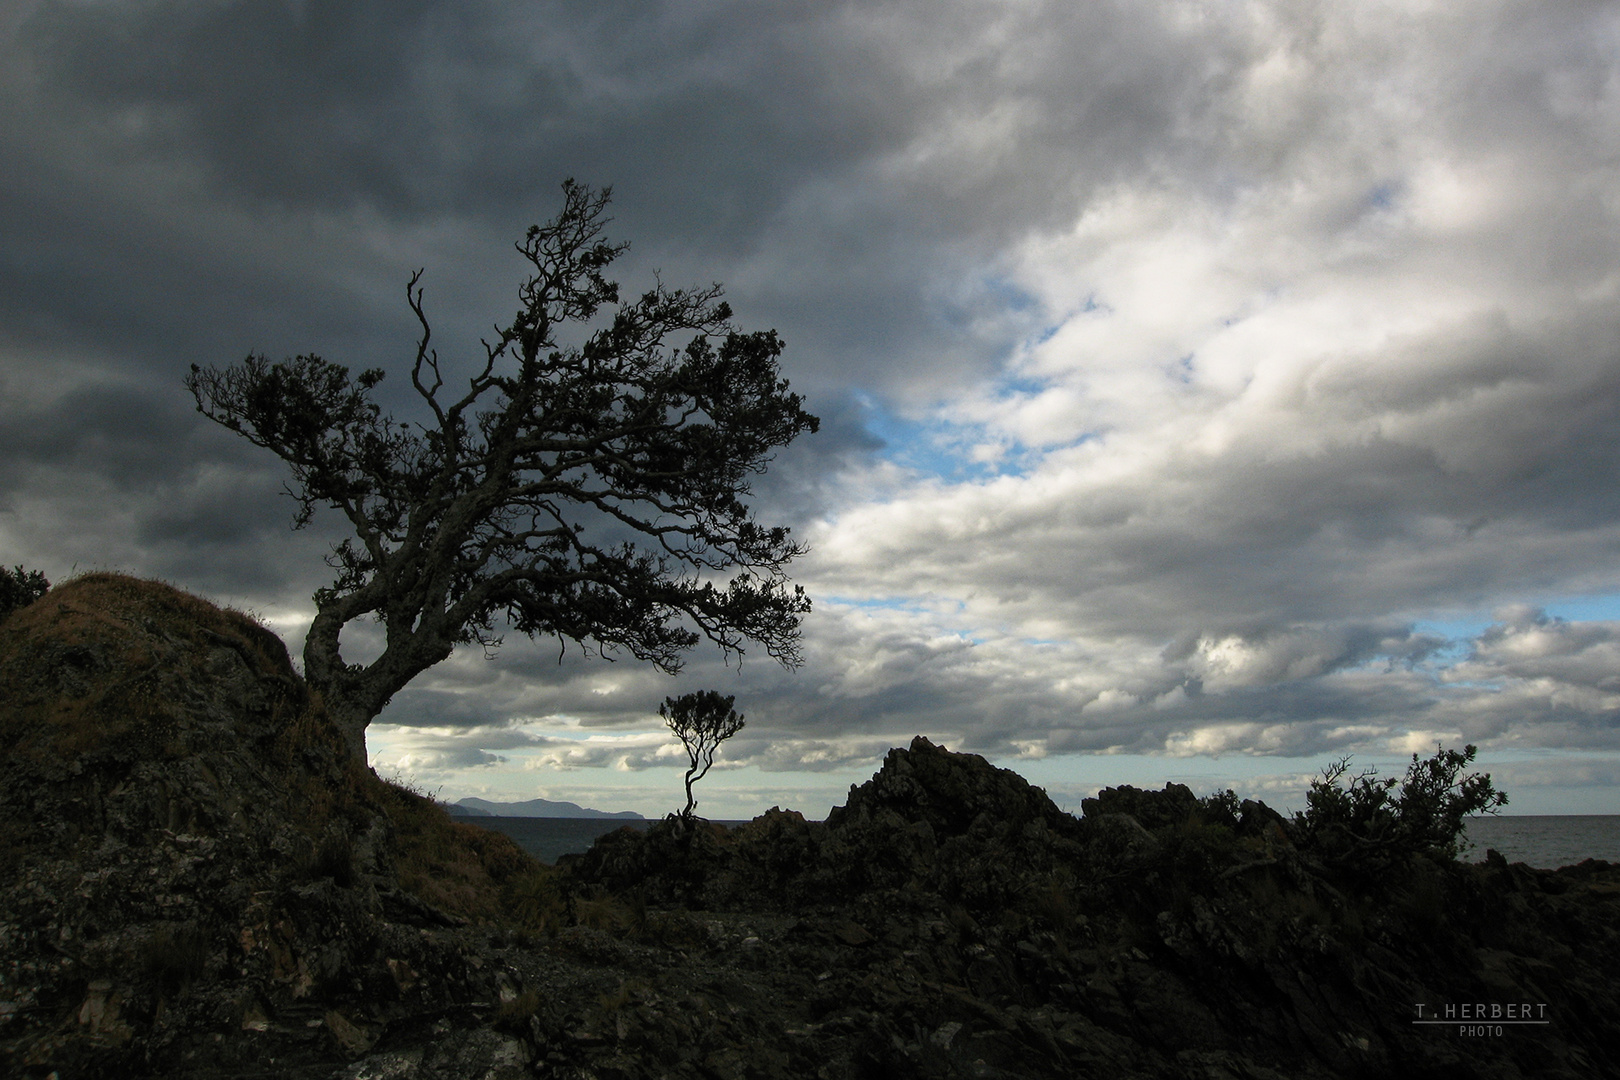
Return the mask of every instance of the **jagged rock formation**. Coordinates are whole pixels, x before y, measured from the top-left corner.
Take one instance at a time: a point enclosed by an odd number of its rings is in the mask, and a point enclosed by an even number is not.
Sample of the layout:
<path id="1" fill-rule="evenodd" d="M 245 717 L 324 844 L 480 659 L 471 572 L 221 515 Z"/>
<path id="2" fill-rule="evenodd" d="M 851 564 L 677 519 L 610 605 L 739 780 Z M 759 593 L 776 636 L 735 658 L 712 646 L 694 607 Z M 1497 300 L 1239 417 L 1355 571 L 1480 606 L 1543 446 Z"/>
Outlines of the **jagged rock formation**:
<path id="1" fill-rule="evenodd" d="M 915 739 L 822 824 L 776 809 L 735 830 L 674 820 L 606 835 L 588 853 L 542 869 L 502 842 L 352 768 L 273 636 L 245 619 L 160 586 L 101 575 L 62 587 L 0 626 L 0 1073 L 72 1075 L 559 1078 L 1132 1077 L 1587 1077 L 1619 1074 L 1620 868 L 1593 862 L 1555 872 L 1386 852 L 1376 864 L 1322 852 L 1263 804 L 1221 805 L 1180 787 L 1104 789 L 1076 820 L 1015 774 Z M 1548 1024 L 1522 1027 L 1413 1025 L 1417 1006 L 1529 1003 Z"/>
<path id="2" fill-rule="evenodd" d="M 1493 860 L 1481 868 L 1412 854 L 1374 867 L 1330 864 L 1297 845 L 1283 818 L 1256 802 L 1226 820 L 1184 787 L 1105 789 L 1077 821 L 1016 775 L 919 740 L 889 754 L 882 770 L 822 826 L 776 811 L 724 836 L 711 830 L 685 838 L 671 825 L 614 834 L 568 866 L 575 879 L 651 906 L 768 913 L 787 922 L 759 921 L 752 963 L 774 976 L 774 996 L 804 1003 L 799 1019 L 815 1030 L 817 1048 L 857 1075 L 1071 1077 L 1594 1076 L 1620 1073 L 1620 997 L 1611 974 L 1620 958 L 1620 868 L 1592 862 L 1553 873 Z M 1547 1027 L 1509 1026 L 1463 1037 L 1454 1026 L 1413 1025 L 1452 1004 L 1543 1003 Z"/>

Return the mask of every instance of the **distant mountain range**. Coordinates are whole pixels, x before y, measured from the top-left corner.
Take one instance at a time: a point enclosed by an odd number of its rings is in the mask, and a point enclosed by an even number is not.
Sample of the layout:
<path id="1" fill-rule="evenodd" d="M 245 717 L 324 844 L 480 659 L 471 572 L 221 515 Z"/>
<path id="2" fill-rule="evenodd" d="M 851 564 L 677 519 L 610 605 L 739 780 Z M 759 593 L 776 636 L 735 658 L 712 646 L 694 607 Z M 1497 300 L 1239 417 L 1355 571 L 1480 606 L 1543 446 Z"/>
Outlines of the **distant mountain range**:
<path id="1" fill-rule="evenodd" d="M 618 812 L 606 812 L 582 807 L 572 802 L 535 799 L 518 802 L 496 802 L 475 798 L 465 798 L 447 807 L 452 814 L 466 816 L 574 818 L 645 820 L 640 814 L 628 811 Z"/>

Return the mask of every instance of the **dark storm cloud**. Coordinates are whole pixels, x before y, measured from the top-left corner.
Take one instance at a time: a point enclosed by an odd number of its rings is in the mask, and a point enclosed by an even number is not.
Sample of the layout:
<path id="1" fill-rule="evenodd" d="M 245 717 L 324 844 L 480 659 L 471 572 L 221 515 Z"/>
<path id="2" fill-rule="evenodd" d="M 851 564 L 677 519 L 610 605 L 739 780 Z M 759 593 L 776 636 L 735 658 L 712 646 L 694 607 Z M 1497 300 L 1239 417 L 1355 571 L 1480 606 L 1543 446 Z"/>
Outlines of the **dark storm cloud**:
<path id="1" fill-rule="evenodd" d="M 395 695 L 388 707 L 383 722 L 409 727 L 464 728 L 501 724 L 505 719 L 481 696 L 425 687 L 411 686 Z"/>
<path id="2" fill-rule="evenodd" d="M 7 394 L 0 420 L 0 456 L 5 474 L 15 476 L 35 465 L 53 462 L 63 467 L 100 473 L 112 483 L 133 485 L 162 482 L 193 466 L 197 446 L 188 456 L 185 444 L 196 428 L 173 393 L 149 386 L 125 382 L 77 385 L 49 402 L 31 408 L 27 389 L 9 378 L 4 385 Z"/>
<path id="3" fill-rule="evenodd" d="M 482 215 L 503 204 L 521 208 L 561 170 L 583 168 L 647 185 L 699 243 L 744 242 L 787 202 L 784 193 L 897 153 L 938 154 L 921 176 L 940 232 L 950 208 L 973 207 L 975 224 L 1013 219 L 1021 229 L 1042 185 L 1035 179 L 1009 184 L 1005 156 L 1025 151 L 1029 174 L 1072 174 L 1082 147 L 1103 175 L 1147 151 L 1186 108 L 1212 67 L 1126 7 L 1038 5 L 1018 13 L 955 3 L 873 5 L 568 3 L 258 3 L 40 4 L 17 33 L 52 101 L 71 123 L 124 119 L 131 148 L 202 158 L 223 190 L 253 198 L 321 206 L 364 200 L 404 215 L 460 205 Z M 940 153 L 932 141 L 952 133 L 951 117 L 996 124 L 994 104 L 1004 108 L 1021 141 L 985 144 L 990 157 L 972 164 Z M 851 236 L 848 254 L 861 258 L 870 239 Z M 1119 54 L 1120 35 L 1129 38 L 1129 62 Z"/>
<path id="4" fill-rule="evenodd" d="M 483 217 L 524 214 L 565 175 L 619 184 L 649 207 L 630 217 L 657 217 L 667 232 L 707 245 L 751 236 L 781 201 L 784 188 L 825 167 L 860 158 L 910 123 L 902 101 L 885 111 L 848 109 L 847 94 L 873 106 L 885 100 L 885 67 L 833 59 L 794 46 L 801 28 L 820 38 L 805 12 L 758 4 L 694 9 L 637 4 L 318 4 L 304 8 L 269 0 L 221 5 L 163 4 L 116 9 L 42 5 L 18 37 L 36 59 L 45 93 L 66 123 L 109 125 L 125 118 L 123 143 L 133 152 L 195 161 L 223 197 L 322 210 L 368 204 L 392 219 L 454 212 Z"/>
<path id="5" fill-rule="evenodd" d="M 62 287 L 86 272 L 106 275 L 90 294 L 107 298 L 131 216 L 120 203 L 191 197 L 298 227 L 300 217 L 370 212 L 394 227 L 449 219 L 472 223 L 497 244 L 549 210 L 561 176 L 617 185 L 618 233 L 640 241 L 630 268 L 692 266 L 730 283 L 740 311 L 785 327 L 817 384 L 845 384 L 851 362 L 864 366 L 861 382 L 906 394 L 914 378 L 983 370 L 1027 328 L 1001 308 L 1004 294 L 982 277 L 998 243 L 1070 213 L 1091 186 L 1174 144 L 1205 82 L 1220 75 L 1128 5 L 995 11 L 968 4 L 829 6 L 813 4 L 290 4 L 268 0 L 252 4 L 39 5 L 12 42 L 19 118 L 48 132 L 17 148 L 38 205 L 28 208 L 32 253 L 55 249 L 55 261 L 31 257 L 25 295 L 57 310 L 75 290 Z M 175 296 L 206 294 L 192 328 L 215 325 L 221 290 L 258 295 L 248 319 L 281 302 L 301 329 L 345 341 L 361 333 L 328 297 L 287 295 L 298 287 L 205 249 L 207 237 L 164 238 L 160 225 L 143 238 L 142 276 L 199 278 Z M 168 308 L 140 289 L 110 313 L 136 329 Z M 51 206 L 62 171 L 112 190 L 75 192 L 68 207 Z M 83 216 L 96 202 L 112 204 L 101 222 Z M 57 312 L 64 323 L 89 315 L 82 305 Z M 1116 54 L 1121 36 L 1137 51 L 1128 64 Z"/>

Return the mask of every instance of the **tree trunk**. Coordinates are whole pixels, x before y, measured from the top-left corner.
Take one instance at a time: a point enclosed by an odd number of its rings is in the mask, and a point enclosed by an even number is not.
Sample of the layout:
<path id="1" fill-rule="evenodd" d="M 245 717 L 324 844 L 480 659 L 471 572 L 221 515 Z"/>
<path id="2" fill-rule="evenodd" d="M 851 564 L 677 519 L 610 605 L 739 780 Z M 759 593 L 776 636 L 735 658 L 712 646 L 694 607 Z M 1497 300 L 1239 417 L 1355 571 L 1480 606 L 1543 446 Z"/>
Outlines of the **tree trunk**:
<path id="1" fill-rule="evenodd" d="M 367 711 L 360 699 L 357 675 L 342 659 L 339 642 L 344 616 L 330 610 L 319 610 L 306 636 L 303 653 L 306 682 L 321 695 L 328 715 L 343 736 L 350 758 L 363 766 L 368 765 L 364 733 L 376 710 Z"/>
<path id="2" fill-rule="evenodd" d="M 321 693 L 329 717 L 343 736 L 352 760 L 363 766 L 369 765 L 364 731 L 388 703 L 394 691 L 402 688 L 415 674 L 398 675 L 391 679 L 382 678 L 383 672 L 378 672 L 379 663 L 359 672 L 349 668 L 336 678 L 327 680 L 309 679 L 310 684 Z"/>
<path id="3" fill-rule="evenodd" d="M 362 766 L 368 766 L 368 759 L 365 732 L 375 714 L 363 708 L 357 708 L 340 696 L 335 700 L 328 698 L 327 711 L 329 717 L 342 735 L 351 760 Z"/>
<path id="4" fill-rule="evenodd" d="M 328 714 L 344 737 L 352 760 L 365 767 L 368 763 L 364 731 L 397 692 L 405 687 L 414 677 L 449 656 L 453 650 L 453 642 L 425 627 L 391 642 L 382 655 L 366 668 L 346 664 L 341 657 L 339 636 L 344 621 L 332 610 L 318 613 L 306 637 L 304 652 L 305 679 L 322 695 Z"/>

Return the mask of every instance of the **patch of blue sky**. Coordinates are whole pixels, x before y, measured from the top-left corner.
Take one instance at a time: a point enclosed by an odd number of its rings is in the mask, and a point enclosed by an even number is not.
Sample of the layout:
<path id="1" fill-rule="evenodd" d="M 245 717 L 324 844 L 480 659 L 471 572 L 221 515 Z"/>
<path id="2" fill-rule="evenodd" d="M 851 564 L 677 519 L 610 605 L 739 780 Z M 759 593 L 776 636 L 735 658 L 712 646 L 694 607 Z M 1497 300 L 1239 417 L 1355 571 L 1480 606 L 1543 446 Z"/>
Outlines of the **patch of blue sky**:
<path id="1" fill-rule="evenodd" d="M 1548 601 L 1538 606 L 1548 618 L 1572 622 L 1599 621 L 1620 621 L 1620 594 L 1604 593 L 1572 596 Z M 1444 618 L 1421 620 L 1414 623 L 1414 631 L 1443 637 L 1455 645 L 1471 642 L 1500 621 L 1488 612 L 1476 612 Z"/>
<path id="2" fill-rule="evenodd" d="M 903 416 L 892 411 L 874 397 L 862 394 L 858 399 L 863 407 L 865 429 L 884 443 L 880 456 L 910 471 L 949 483 L 981 482 L 1002 476 L 1026 474 L 1033 464 L 1031 451 L 1019 443 L 1006 444 L 998 455 L 991 457 L 974 457 L 975 448 L 991 441 L 981 427 L 970 425 L 954 425 L 936 417 L 922 420 Z"/>
<path id="3" fill-rule="evenodd" d="M 1040 394 L 1049 388 L 1049 383 L 1043 380 L 1028 377 L 1006 376 L 996 380 L 992 385 L 992 393 L 996 400 L 1005 401 L 1022 397 L 1032 397 Z"/>
<path id="4" fill-rule="evenodd" d="M 1393 207 L 1401 191 L 1399 183 L 1392 181 L 1387 181 L 1373 187 L 1366 196 L 1366 202 L 1369 207 L 1381 210 L 1386 210 Z"/>
<path id="5" fill-rule="evenodd" d="M 1000 324 L 1004 329 L 1010 324 L 1014 327 L 1030 325 L 1041 317 L 1044 306 L 1039 297 L 1008 278 L 1000 275 L 986 275 L 964 288 L 936 297 L 935 314 L 945 325 L 965 330 L 984 324 L 986 320 Z"/>
<path id="6" fill-rule="evenodd" d="M 1495 692 L 1503 688 L 1498 681 L 1459 680 L 1449 677 L 1457 666 L 1469 660 L 1474 654 L 1475 640 L 1491 624 L 1487 621 L 1470 621 L 1456 620 L 1446 622 L 1419 622 L 1414 627 L 1415 632 L 1444 638 L 1446 643 L 1412 664 L 1412 669 L 1426 674 L 1438 686 L 1478 689 Z"/>
<path id="7" fill-rule="evenodd" d="M 1043 344 L 1055 337 L 1066 323 L 1058 322 L 1043 327 L 1028 338 L 1025 344 L 1027 348 L 1033 348 Z"/>
<path id="8" fill-rule="evenodd" d="M 1593 621 L 1620 621 L 1620 594 L 1596 594 L 1568 598 L 1547 603 L 1544 609 L 1548 616 L 1572 622 Z"/>
<path id="9" fill-rule="evenodd" d="M 932 620 L 952 611 L 959 616 L 966 610 L 963 601 L 944 601 L 935 597 L 926 598 L 894 596 L 859 598 L 835 595 L 817 597 L 817 605 L 829 605 L 867 612 L 892 612 Z M 959 627 L 943 631 L 946 636 L 953 636 L 976 646 L 986 644 L 991 638 L 977 630 Z"/>
<path id="10" fill-rule="evenodd" d="M 1445 687 L 1476 691 L 1489 694 L 1499 694 L 1506 688 L 1501 680 L 1450 680 L 1445 683 Z"/>
<path id="11" fill-rule="evenodd" d="M 925 606 L 914 598 L 906 597 L 884 597 L 858 598 L 835 595 L 818 597 L 818 602 L 869 611 L 894 611 L 912 613 L 924 611 Z"/>
<path id="12" fill-rule="evenodd" d="M 1474 642 L 1492 626 L 1499 624 L 1500 620 L 1487 613 L 1471 613 L 1442 619 L 1419 620 L 1414 625 L 1414 632 L 1434 635 L 1445 639 L 1447 644 L 1429 655 L 1423 666 L 1432 671 L 1437 679 L 1449 668 L 1468 659 L 1473 651 Z M 1620 596 L 1609 594 L 1597 594 L 1550 601 L 1540 607 L 1546 617 L 1571 622 L 1596 621 L 1620 621 Z M 1495 691 L 1502 690 L 1502 683 L 1494 681 L 1467 681 L 1445 680 L 1448 686 Z"/>
<path id="13" fill-rule="evenodd" d="M 1113 314 L 1113 308 L 1098 298 L 1096 292 L 1088 293 L 1079 306 L 1055 322 L 1048 323 L 1026 338 L 1023 346 L 1027 349 L 1033 349 L 1051 340 L 1074 318 L 1089 315 L 1107 316 Z"/>
<path id="14" fill-rule="evenodd" d="M 1039 307 L 1041 302 L 1037 296 L 1006 278 L 997 274 L 982 279 L 981 283 L 987 297 L 1004 310 L 1020 314 L 1033 311 Z"/>
<path id="15" fill-rule="evenodd" d="M 1418 671 L 1426 671 L 1438 681 L 1441 671 L 1469 658 L 1473 648 L 1473 637 L 1457 638 L 1436 634 L 1448 638 L 1445 644 L 1417 659 L 1382 651 L 1375 652 L 1343 666 L 1333 668 L 1331 672 L 1391 672 L 1399 668 Z M 1414 629 L 1419 633 L 1434 633 L 1419 626 Z"/>
<path id="16" fill-rule="evenodd" d="M 1412 626 L 1415 633 L 1443 638 L 1446 643 L 1428 656 L 1426 663 L 1429 667 L 1445 668 L 1464 660 L 1472 653 L 1473 643 L 1493 622 L 1489 618 L 1470 617 L 1435 620 L 1420 620 Z"/>
<path id="17" fill-rule="evenodd" d="M 1469 658 L 1473 651 L 1472 638 L 1450 638 L 1445 645 L 1436 649 L 1425 658 L 1425 665 L 1432 668 L 1444 668 L 1461 662 Z"/>
<path id="18" fill-rule="evenodd" d="M 1495 621 L 1487 617 L 1474 616 L 1448 619 L 1420 620 L 1414 624 L 1414 632 L 1441 637 L 1453 642 L 1474 640 Z"/>
<path id="19" fill-rule="evenodd" d="M 1064 442 L 1034 446 L 990 431 L 986 425 L 953 423 L 937 415 L 921 418 L 897 413 L 873 393 L 856 392 L 866 430 L 884 443 L 879 456 L 919 474 L 949 483 L 981 482 L 999 477 L 1028 475 L 1045 453 L 1100 437 L 1095 431 Z M 986 389 L 994 401 L 1014 404 L 1039 397 L 1052 387 L 1048 380 L 1008 373 L 990 382 Z M 1177 371 L 1189 372 L 1193 357 L 1188 356 Z"/>

